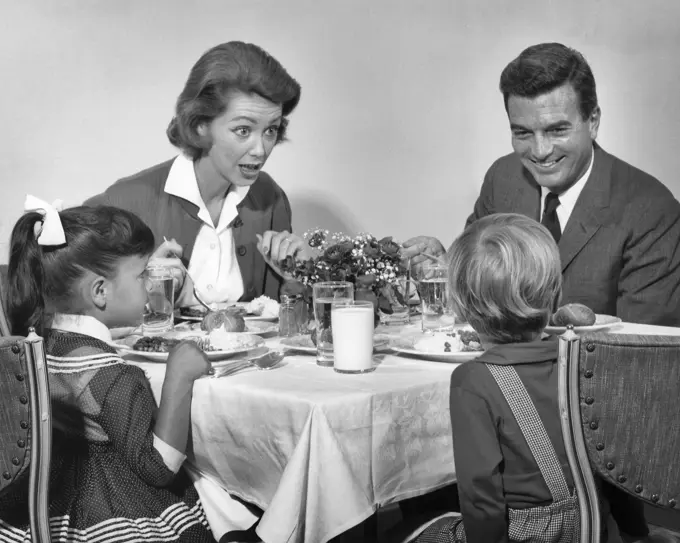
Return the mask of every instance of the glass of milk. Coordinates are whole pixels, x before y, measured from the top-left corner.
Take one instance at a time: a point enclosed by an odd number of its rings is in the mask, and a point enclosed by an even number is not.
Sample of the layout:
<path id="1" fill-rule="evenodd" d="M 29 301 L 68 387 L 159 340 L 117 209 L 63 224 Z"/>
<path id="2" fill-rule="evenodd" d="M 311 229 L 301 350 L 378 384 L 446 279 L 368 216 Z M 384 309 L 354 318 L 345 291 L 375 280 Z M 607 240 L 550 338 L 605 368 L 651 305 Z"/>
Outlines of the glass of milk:
<path id="1" fill-rule="evenodd" d="M 334 354 L 334 370 L 339 373 L 353 374 L 370 372 L 374 370 L 373 359 L 374 311 L 373 303 L 369 301 L 361 301 L 343 300 L 332 304 L 331 313 L 331 324 Z"/>

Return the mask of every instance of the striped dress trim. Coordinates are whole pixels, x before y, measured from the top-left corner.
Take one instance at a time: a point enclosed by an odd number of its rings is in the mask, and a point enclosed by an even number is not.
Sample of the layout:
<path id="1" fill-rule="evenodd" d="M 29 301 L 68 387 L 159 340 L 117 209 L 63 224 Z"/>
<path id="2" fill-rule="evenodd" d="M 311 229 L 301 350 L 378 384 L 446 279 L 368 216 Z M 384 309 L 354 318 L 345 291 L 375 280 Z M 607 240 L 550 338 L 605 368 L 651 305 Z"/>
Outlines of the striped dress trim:
<path id="1" fill-rule="evenodd" d="M 100 369 L 109 366 L 124 364 L 128 364 L 119 356 L 112 353 L 101 353 L 93 355 L 77 357 L 58 357 L 50 355 L 46 355 L 48 369 L 50 373 L 59 374 L 80 372 Z"/>
<path id="2" fill-rule="evenodd" d="M 83 530 L 74 529 L 69 527 L 70 515 L 59 516 L 50 518 L 50 530 L 52 541 L 66 543 L 114 543 L 151 542 L 166 542 L 177 541 L 183 532 L 196 525 L 201 525 L 210 529 L 200 500 L 191 509 L 185 503 L 177 503 L 167 509 L 157 518 L 144 518 L 132 519 L 120 518 L 110 519 Z M 0 543 L 31 543 L 30 530 L 24 531 L 13 527 L 0 519 Z"/>

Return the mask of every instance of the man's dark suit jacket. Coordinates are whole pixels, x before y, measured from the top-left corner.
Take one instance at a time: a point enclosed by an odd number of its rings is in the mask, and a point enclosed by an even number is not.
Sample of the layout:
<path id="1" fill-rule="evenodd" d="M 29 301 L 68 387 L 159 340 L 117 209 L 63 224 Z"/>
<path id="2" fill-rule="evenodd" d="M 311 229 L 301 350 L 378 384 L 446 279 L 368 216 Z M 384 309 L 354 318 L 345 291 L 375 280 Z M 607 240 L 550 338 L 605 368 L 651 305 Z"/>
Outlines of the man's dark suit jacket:
<path id="1" fill-rule="evenodd" d="M 103 193 L 86 200 L 85 205 L 109 205 L 132 211 L 142 218 L 154 233 L 156 246 L 163 244 L 163 237 L 176 240 L 184 248 L 183 261 L 188 266 L 196 238 L 203 223 L 198 217 L 198 207 L 184 199 L 166 193 L 164 189 L 173 159 L 116 182 Z M 291 232 L 291 208 L 286 194 L 267 173 L 261 172 L 257 180 L 251 187 L 245 199 L 237 205 L 238 217 L 232 222 L 237 258 L 244 284 L 244 293 L 241 300 L 248 301 L 263 294 L 278 300 L 281 280 L 266 263 L 257 249 L 256 233 L 262 234 L 267 230 Z"/>
<path id="2" fill-rule="evenodd" d="M 680 204 L 666 187 L 653 177 L 609 154 L 595 144 L 593 168 L 558 243 L 563 273 L 563 303 L 583 303 L 598 313 L 618 316 L 628 322 L 680 326 Z M 519 213 L 540 221 L 541 188 L 514 153 L 497 160 L 488 171 L 473 212 L 465 226 L 484 216 L 496 213 Z"/>

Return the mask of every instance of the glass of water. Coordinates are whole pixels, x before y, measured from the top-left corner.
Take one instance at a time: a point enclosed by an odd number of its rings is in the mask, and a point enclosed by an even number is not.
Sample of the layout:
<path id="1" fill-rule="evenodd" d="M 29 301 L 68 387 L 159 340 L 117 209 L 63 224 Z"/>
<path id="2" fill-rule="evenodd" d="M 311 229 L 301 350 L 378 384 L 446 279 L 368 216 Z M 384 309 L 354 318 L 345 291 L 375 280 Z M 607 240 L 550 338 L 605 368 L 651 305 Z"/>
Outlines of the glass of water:
<path id="1" fill-rule="evenodd" d="M 416 298 L 417 290 L 417 284 L 411 278 L 410 272 L 407 276 L 400 277 L 383 287 L 381 293 L 387 301 L 390 307 L 390 313 L 386 313 L 382 308 L 379 311 L 380 320 L 381 324 L 388 326 L 400 326 L 409 324 L 412 302 Z"/>
<path id="2" fill-rule="evenodd" d="M 146 279 L 147 301 L 143 317 L 142 330 L 145 335 L 158 335 L 172 330 L 174 323 L 174 282 L 172 273 L 169 268 L 161 266 L 151 266 L 146 269 Z"/>
<path id="3" fill-rule="evenodd" d="M 333 303 L 341 301 L 352 301 L 354 298 L 354 289 L 352 283 L 341 281 L 333 281 L 329 282 L 321 282 L 313 285 L 313 301 L 316 330 L 317 364 L 321 366 L 332 367 L 334 362 L 333 349 L 333 341 L 331 321 L 331 312 Z"/>
<path id="4" fill-rule="evenodd" d="M 455 317 L 451 302 L 448 297 L 448 267 L 445 263 L 423 263 L 417 275 L 418 292 L 421 300 L 422 332 L 450 332 L 454 330 Z"/>

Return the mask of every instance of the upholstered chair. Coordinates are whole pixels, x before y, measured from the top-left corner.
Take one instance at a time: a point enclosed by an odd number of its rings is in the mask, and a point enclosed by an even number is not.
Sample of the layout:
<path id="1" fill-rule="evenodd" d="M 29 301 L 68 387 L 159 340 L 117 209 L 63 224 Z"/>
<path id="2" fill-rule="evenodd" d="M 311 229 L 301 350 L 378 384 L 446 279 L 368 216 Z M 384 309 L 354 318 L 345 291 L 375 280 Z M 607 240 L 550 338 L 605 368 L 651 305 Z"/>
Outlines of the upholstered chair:
<path id="1" fill-rule="evenodd" d="M 28 508 L 32 543 L 50 543 L 50 533 L 48 503 L 51 447 L 51 414 L 49 389 L 46 363 L 42 339 L 32 330 L 27 338 L 9 336 L 0 339 L 0 500 L 3 494 L 13 492 L 22 485 L 27 486 Z"/>
<path id="2" fill-rule="evenodd" d="M 577 487 L 581 503 L 581 542 L 586 543 L 598 541 L 601 513 L 597 490 L 597 478 L 606 481 L 648 504 L 671 511 L 680 510 L 680 337 L 598 333 L 578 336 L 569 329 L 560 339 L 559 388 L 563 430 L 572 472 L 578 474 Z"/>

